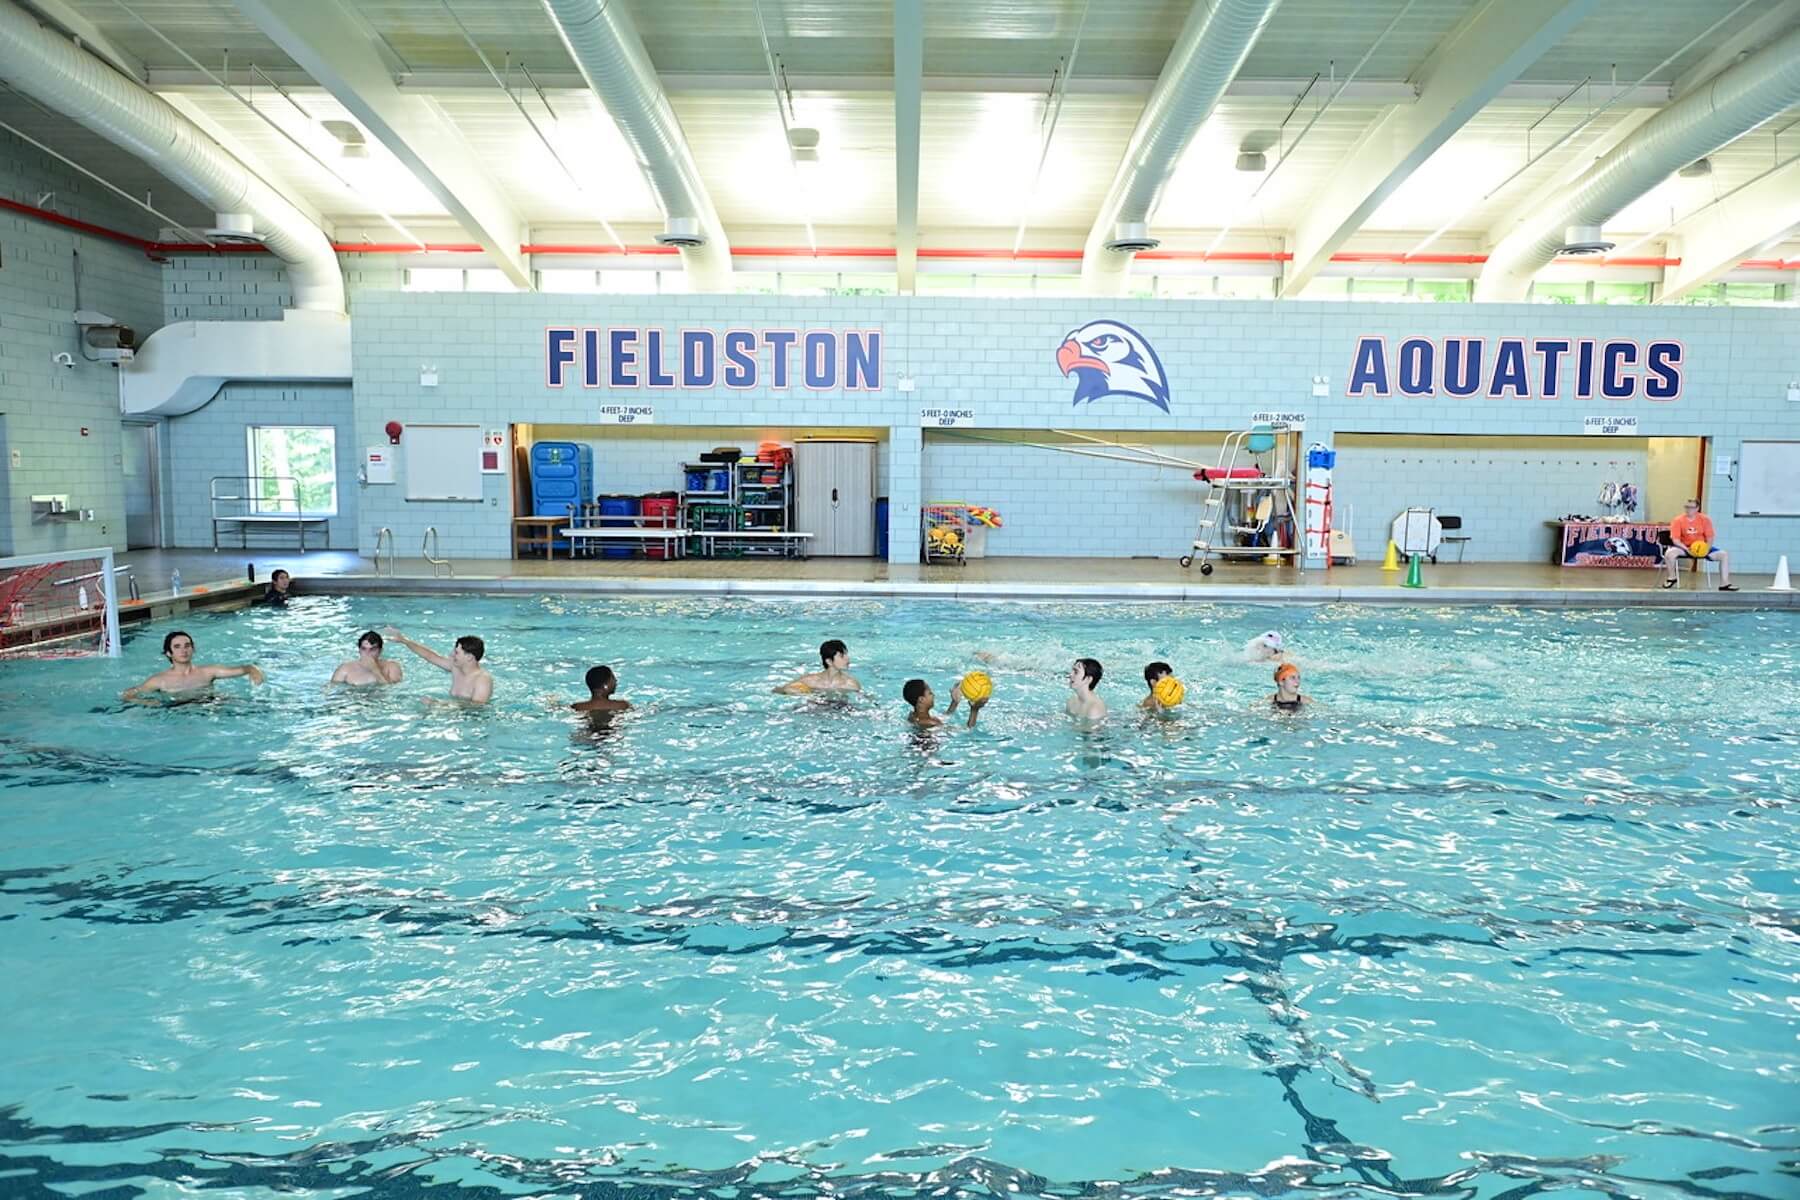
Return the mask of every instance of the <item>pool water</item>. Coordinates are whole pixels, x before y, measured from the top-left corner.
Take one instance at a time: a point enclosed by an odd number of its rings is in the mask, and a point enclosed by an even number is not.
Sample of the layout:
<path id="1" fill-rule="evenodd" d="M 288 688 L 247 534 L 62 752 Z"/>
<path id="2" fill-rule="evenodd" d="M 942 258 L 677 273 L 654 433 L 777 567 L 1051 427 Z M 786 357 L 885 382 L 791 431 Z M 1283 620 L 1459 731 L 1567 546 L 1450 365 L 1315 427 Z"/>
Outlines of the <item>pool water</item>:
<path id="1" fill-rule="evenodd" d="M 1799 1184 L 1800 621 L 1784 613 L 1085 606 L 304 597 L 289 611 L 187 617 L 204 662 L 258 661 L 269 683 L 224 682 L 214 703 L 127 707 L 115 695 L 159 667 L 163 624 L 131 636 L 123 660 L 8 664 L 0 754 L 1 1196 L 429 1195 L 458 1200 L 517 1195 L 1289 1195 L 1524 1197 L 1541 1189 L 1614 1196 L 1795 1197 Z M 498 687 L 485 712 L 438 705 L 444 674 L 396 648 L 408 679 L 388 692 L 329 691 L 324 683 L 362 629 L 390 624 L 443 649 L 457 633 L 482 634 Z M 920 674 L 944 697 L 978 650 L 994 653 L 995 695 L 976 732 L 915 733 L 904 726 L 901 683 Z M 1242 643 L 1268 627 L 1284 632 L 1318 706 L 1299 718 L 1270 714 L 1270 668 L 1244 662 Z M 850 702 L 769 694 L 841 636 L 868 691 Z M 592 662 L 613 664 L 637 709 L 598 734 L 559 712 Z M 1084 731 L 1061 714 L 1071 659 L 1099 657 L 1112 718 Z M 1143 663 L 1174 663 L 1188 699 L 1174 720 L 1140 716 Z"/>

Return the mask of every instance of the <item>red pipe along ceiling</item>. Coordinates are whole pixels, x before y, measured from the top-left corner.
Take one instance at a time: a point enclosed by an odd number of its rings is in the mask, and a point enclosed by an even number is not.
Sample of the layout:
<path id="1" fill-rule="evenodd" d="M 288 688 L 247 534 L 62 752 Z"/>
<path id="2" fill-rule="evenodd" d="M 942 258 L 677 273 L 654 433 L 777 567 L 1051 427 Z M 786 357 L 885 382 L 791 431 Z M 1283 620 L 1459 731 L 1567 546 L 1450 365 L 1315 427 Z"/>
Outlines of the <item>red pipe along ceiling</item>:
<path id="1" fill-rule="evenodd" d="M 141 249 L 148 255 L 266 253 L 262 246 L 152 241 L 1 197 L 0 208 Z M 821 247 L 816 251 L 804 246 L 739 246 L 733 247 L 733 258 L 892 260 L 897 252 L 891 247 Z M 919 259 L 946 261 L 1079 261 L 1081 249 L 1019 250 L 941 247 L 919 249 Z M 525 243 L 519 247 L 522 255 L 649 256 L 674 257 L 680 253 L 675 248 L 658 245 L 621 247 L 608 243 Z M 1204 251 L 1160 250 L 1138 253 L 1138 259 L 1156 262 L 1280 263 L 1291 261 L 1292 253 L 1277 251 Z M 1332 262 L 1398 265 L 1482 265 L 1488 255 L 1431 253 L 1413 255 L 1397 252 L 1341 252 L 1331 255 Z M 359 255 L 480 254 L 484 249 L 474 242 L 425 243 L 332 243 L 334 252 Z M 1575 257 L 1557 261 L 1605 267 L 1675 267 L 1681 265 L 1680 257 Z M 1745 259 L 1739 269 L 1800 271 L 1800 259 Z"/>

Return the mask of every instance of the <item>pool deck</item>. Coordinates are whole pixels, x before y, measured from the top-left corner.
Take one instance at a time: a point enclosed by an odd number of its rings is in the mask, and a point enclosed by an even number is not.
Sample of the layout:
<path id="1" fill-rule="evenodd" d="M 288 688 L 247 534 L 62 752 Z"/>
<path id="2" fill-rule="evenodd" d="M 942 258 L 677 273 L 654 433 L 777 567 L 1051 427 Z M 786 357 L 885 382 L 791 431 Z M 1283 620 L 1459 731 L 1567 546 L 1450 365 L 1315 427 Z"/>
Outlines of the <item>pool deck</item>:
<path id="1" fill-rule="evenodd" d="M 1538 563 L 1425 564 L 1423 589 L 1403 588 L 1404 572 L 1384 572 L 1377 562 L 1307 571 L 1257 564 L 1221 563 L 1209 577 L 1172 559 L 988 558 L 955 565 L 900 565 L 864 559 L 609 560 L 464 560 L 454 563 L 455 577 L 437 578 L 424 560 L 399 560 L 392 575 L 376 574 L 371 563 L 349 552 L 227 552 L 166 550 L 123 553 L 118 561 L 131 563 L 147 600 L 167 592 L 169 572 L 180 568 L 187 587 L 244 581 L 247 561 L 255 561 L 259 589 L 277 566 L 295 574 L 298 590 L 341 594 L 466 592 L 622 595 L 729 595 L 776 598 L 928 597 L 941 599 L 1273 603 L 1452 604 L 1557 607 L 1800 608 L 1800 591 L 1772 592 L 1770 574 L 1736 574 L 1741 591 L 1722 594 L 1713 580 L 1685 572 L 1677 588 L 1661 590 L 1659 571 L 1568 569 Z"/>

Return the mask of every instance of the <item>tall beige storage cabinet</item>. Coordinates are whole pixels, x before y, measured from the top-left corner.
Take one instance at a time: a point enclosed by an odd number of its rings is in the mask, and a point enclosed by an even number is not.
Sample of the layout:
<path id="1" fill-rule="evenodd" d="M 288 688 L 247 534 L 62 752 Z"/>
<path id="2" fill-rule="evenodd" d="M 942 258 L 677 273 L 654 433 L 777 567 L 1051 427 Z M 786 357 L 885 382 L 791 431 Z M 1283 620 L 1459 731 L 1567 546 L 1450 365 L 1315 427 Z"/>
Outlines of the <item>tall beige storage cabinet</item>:
<path id="1" fill-rule="evenodd" d="M 877 444 L 870 441 L 796 441 L 794 448 L 795 530 L 816 535 L 808 542 L 807 554 L 818 556 L 872 556 L 874 552 L 874 510 Z"/>

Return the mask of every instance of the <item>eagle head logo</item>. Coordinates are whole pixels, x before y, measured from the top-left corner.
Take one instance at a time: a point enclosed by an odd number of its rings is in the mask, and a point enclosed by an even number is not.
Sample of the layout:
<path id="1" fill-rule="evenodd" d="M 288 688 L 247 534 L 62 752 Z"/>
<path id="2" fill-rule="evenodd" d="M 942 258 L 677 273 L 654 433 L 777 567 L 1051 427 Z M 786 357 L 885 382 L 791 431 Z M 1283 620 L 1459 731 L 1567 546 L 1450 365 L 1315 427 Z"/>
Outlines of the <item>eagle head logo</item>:
<path id="1" fill-rule="evenodd" d="M 1130 397 L 1147 401 L 1167 413 L 1169 409 L 1169 388 L 1162 364 L 1147 340 L 1133 328 L 1112 320 L 1095 320 L 1068 333 L 1056 352 L 1057 365 L 1064 376 L 1074 375 L 1077 381 L 1072 403 L 1076 406 L 1111 396 Z"/>

